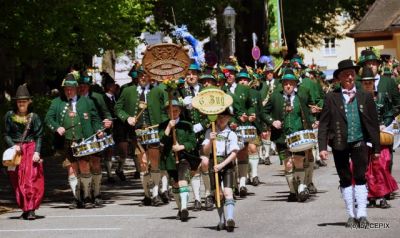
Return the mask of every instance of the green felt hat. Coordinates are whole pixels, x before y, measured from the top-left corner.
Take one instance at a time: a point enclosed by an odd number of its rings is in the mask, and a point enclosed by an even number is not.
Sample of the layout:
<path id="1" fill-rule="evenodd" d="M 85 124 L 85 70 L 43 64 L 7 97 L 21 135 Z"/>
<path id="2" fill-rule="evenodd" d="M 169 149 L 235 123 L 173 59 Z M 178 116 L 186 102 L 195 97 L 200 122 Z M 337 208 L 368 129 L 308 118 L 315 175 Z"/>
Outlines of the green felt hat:
<path id="1" fill-rule="evenodd" d="M 246 72 L 242 72 L 244 71 L 240 72 L 237 74 L 236 75 L 236 79 L 245 78 L 249 80 L 251 80 L 250 75 Z"/>
<path id="2" fill-rule="evenodd" d="M 236 68 L 232 65 L 227 65 L 223 68 L 230 71 L 232 71 L 237 72 Z"/>
<path id="3" fill-rule="evenodd" d="M 171 101 L 171 105 L 173 106 L 177 106 L 182 107 L 182 103 L 179 101 L 175 99 L 174 99 L 172 100 Z M 170 105 L 168 100 L 165 105 L 165 107 L 169 107 Z"/>
<path id="4" fill-rule="evenodd" d="M 192 63 L 191 65 L 190 63 L 188 70 L 192 70 L 199 71 L 200 73 L 201 69 L 198 64 L 194 63 Z"/>
<path id="5" fill-rule="evenodd" d="M 82 73 L 81 73 L 79 78 L 78 80 L 78 84 L 82 84 L 91 85 L 93 84 L 93 80 L 92 77 L 85 72 L 84 72 Z"/>
<path id="6" fill-rule="evenodd" d="M 357 64 L 363 67 L 366 61 L 375 60 L 379 63 L 381 63 L 381 61 L 372 50 L 368 49 L 362 51 L 360 56 L 359 61 Z"/>
<path id="7" fill-rule="evenodd" d="M 299 80 L 295 75 L 292 69 L 286 69 L 284 72 L 283 76 L 282 77 L 282 81 L 288 80 L 295 81 L 299 81 Z"/>
<path id="8" fill-rule="evenodd" d="M 202 80 L 207 79 L 211 79 L 215 81 L 217 81 L 217 79 L 211 74 L 202 74 L 199 79 Z"/>
<path id="9" fill-rule="evenodd" d="M 61 86 L 64 87 L 77 87 L 78 85 L 78 83 L 73 75 L 74 74 L 69 73 L 63 80 Z"/>

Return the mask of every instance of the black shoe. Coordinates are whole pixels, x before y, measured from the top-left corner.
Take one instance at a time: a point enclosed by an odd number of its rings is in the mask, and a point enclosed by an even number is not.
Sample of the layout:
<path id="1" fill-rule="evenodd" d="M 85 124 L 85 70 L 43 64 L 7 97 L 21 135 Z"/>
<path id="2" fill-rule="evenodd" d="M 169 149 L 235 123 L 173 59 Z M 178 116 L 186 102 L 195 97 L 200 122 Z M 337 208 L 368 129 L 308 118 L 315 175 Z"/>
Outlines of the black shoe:
<path id="1" fill-rule="evenodd" d="M 202 206 L 201 208 L 201 202 L 197 200 L 195 200 L 194 203 L 193 211 L 201 211 Z"/>
<path id="2" fill-rule="evenodd" d="M 157 206 L 155 207 L 160 206 L 164 204 L 161 200 L 159 196 L 155 196 L 157 197 L 152 198 L 152 203 L 151 201 L 152 205 L 153 206 Z"/>
<path id="3" fill-rule="evenodd" d="M 323 160 L 317 160 L 318 165 L 321 167 L 326 167 L 327 165 L 327 163 Z"/>
<path id="4" fill-rule="evenodd" d="M 387 200 L 384 198 L 382 198 L 380 202 L 380 203 L 379 207 L 383 209 L 386 209 L 391 207 L 390 204 L 388 204 Z"/>
<path id="5" fill-rule="evenodd" d="M 297 202 L 297 197 L 295 193 L 290 193 L 287 200 L 289 202 Z"/>
<path id="6" fill-rule="evenodd" d="M 348 228 L 356 228 L 358 226 L 357 222 L 355 218 L 349 217 L 346 223 L 345 222 L 345 227 Z"/>
<path id="7" fill-rule="evenodd" d="M 133 179 L 140 179 L 140 172 L 139 171 L 135 171 L 133 177 Z"/>
<path id="8" fill-rule="evenodd" d="M 319 169 L 320 165 L 319 167 L 318 162 L 316 162 L 315 164 L 314 162 L 313 168 L 315 169 Z"/>
<path id="9" fill-rule="evenodd" d="M 228 232 L 233 232 L 235 227 L 235 223 L 233 219 L 228 219 L 230 220 L 227 220 L 226 228 Z"/>
<path id="10" fill-rule="evenodd" d="M 205 200 L 205 210 L 208 211 L 212 211 L 214 207 L 214 197 L 210 195 L 206 197 Z"/>
<path id="11" fill-rule="evenodd" d="M 19 219 L 22 219 L 27 220 L 27 217 L 29 213 L 29 211 L 27 211 L 23 212 L 20 216 Z"/>
<path id="12" fill-rule="evenodd" d="M 36 211 L 32 210 L 28 212 L 26 219 L 29 220 L 35 220 L 36 218 L 35 212 Z"/>
<path id="13" fill-rule="evenodd" d="M 78 199 L 74 199 L 69 206 L 69 209 L 72 209 L 83 208 L 83 206 L 82 202 L 77 200 Z"/>
<path id="14" fill-rule="evenodd" d="M 247 196 L 247 188 L 245 187 L 241 187 L 239 193 L 241 198 L 243 198 Z"/>
<path id="15" fill-rule="evenodd" d="M 306 187 L 304 190 L 299 193 L 297 197 L 299 202 L 303 202 L 307 200 L 308 199 L 310 195 L 308 190 Z"/>
<path id="16" fill-rule="evenodd" d="M 121 181 L 126 181 L 126 175 L 125 177 L 124 172 L 117 169 L 116 171 L 115 169 L 115 174 L 118 176 Z"/>
<path id="17" fill-rule="evenodd" d="M 271 165 L 272 164 L 269 157 L 268 156 L 265 160 L 264 164 L 267 165 Z"/>
<path id="18" fill-rule="evenodd" d="M 283 165 L 283 161 L 281 159 L 280 161 L 280 165 Z"/>
<path id="19" fill-rule="evenodd" d="M 259 164 L 265 164 L 265 160 L 261 158 L 259 160 Z"/>
<path id="20" fill-rule="evenodd" d="M 226 229 L 226 227 L 225 223 L 218 223 L 218 225 L 216 227 L 217 231 L 220 231 Z"/>
<path id="21" fill-rule="evenodd" d="M 248 185 L 252 184 L 252 182 L 250 178 L 247 178 L 246 181 L 246 185 Z"/>
<path id="22" fill-rule="evenodd" d="M 254 186 L 258 186 L 260 182 L 258 176 L 256 176 L 253 178 L 252 185 Z"/>
<path id="23" fill-rule="evenodd" d="M 168 191 L 164 191 L 161 195 L 161 199 L 164 204 L 168 204 L 170 199 L 169 200 L 169 196 Z"/>
<path id="24" fill-rule="evenodd" d="M 181 213 L 179 210 L 176 217 L 176 220 L 180 220 L 181 218 Z"/>
<path id="25" fill-rule="evenodd" d="M 152 204 L 152 199 L 149 197 L 147 197 L 145 196 L 141 203 L 142 206 L 151 206 Z"/>
<path id="26" fill-rule="evenodd" d="M 107 180 L 108 183 L 114 184 L 116 182 L 114 178 L 112 177 L 108 177 Z"/>
<path id="27" fill-rule="evenodd" d="M 373 208 L 377 207 L 376 200 L 370 200 L 368 204 L 367 203 L 367 208 Z"/>
<path id="28" fill-rule="evenodd" d="M 188 220 L 189 214 L 188 210 L 187 209 L 183 209 L 181 212 L 180 216 L 180 220 L 183 222 L 186 222 Z"/>
<path id="29" fill-rule="evenodd" d="M 307 186 L 307 190 L 308 189 L 310 194 L 316 194 L 317 192 L 317 188 L 313 185 L 315 184 L 311 183 Z"/>
<path id="30" fill-rule="evenodd" d="M 358 224 L 360 228 L 367 228 L 369 224 L 369 222 L 366 217 L 360 217 L 358 221 L 359 224 Z"/>
<path id="31" fill-rule="evenodd" d="M 102 201 L 101 196 L 97 196 L 97 198 L 96 196 L 93 202 L 95 207 L 102 207 L 103 205 L 103 199 Z"/>
<path id="32" fill-rule="evenodd" d="M 86 209 L 90 209 L 94 207 L 94 206 L 90 198 L 88 197 L 84 199 L 84 208 Z"/>

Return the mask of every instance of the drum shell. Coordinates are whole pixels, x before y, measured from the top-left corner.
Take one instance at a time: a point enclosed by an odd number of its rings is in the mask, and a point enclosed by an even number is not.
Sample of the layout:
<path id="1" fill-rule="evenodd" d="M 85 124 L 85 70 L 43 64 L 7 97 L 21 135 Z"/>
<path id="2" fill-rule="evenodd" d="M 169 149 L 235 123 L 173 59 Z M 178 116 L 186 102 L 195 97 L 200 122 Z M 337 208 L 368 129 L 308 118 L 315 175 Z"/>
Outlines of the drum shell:
<path id="1" fill-rule="evenodd" d="M 394 135 L 390 133 L 382 131 L 380 133 L 380 144 L 383 145 L 392 145 L 394 141 Z"/>

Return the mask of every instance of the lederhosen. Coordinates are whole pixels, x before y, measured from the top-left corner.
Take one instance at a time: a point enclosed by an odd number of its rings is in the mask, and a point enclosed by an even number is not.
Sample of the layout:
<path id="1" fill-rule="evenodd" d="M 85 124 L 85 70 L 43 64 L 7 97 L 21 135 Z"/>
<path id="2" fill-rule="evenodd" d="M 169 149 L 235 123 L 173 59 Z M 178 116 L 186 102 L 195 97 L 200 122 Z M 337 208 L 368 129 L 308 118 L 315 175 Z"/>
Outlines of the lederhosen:
<path id="1" fill-rule="evenodd" d="M 233 188 L 234 176 L 234 163 L 232 162 L 228 164 L 222 169 L 222 170 L 218 172 L 218 177 L 220 182 L 223 181 L 224 187 L 229 188 Z M 218 156 L 217 157 L 217 162 L 220 163 L 230 156 L 230 154 L 227 154 L 229 142 L 230 142 L 229 137 L 230 133 L 235 133 L 231 131 L 229 131 L 226 137 L 221 135 L 217 135 L 217 137 L 220 136 L 224 137 L 225 145 L 224 155 Z M 213 153 L 211 153 L 209 171 L 210 177 L 211 188 L 214 189 L 216 188 L 215 179 L 214 164 Z"/>

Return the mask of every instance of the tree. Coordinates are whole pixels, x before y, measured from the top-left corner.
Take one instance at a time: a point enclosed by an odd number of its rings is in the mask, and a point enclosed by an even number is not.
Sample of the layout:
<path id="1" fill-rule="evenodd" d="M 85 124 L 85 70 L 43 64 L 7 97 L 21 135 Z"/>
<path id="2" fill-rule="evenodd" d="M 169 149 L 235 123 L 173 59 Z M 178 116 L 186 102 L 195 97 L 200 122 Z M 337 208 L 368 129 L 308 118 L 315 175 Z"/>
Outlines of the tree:
<path id="1" fill-rule="evenodd" d="M 347 22 L 349 25 L 360 19 L 366 12 L 374 0 L 309 0 L 305 1 L 289 0 L 281 0 L 282 4 L 285 33 L 286 35 L 289 56 L 295 54 L 298 46 L 304 47 L 306 48 L 321 44 L 323 38 L 327 36 L 332 36 L 338 38 L 345 37 L 337 31 L 339 25 L 342 24 L 335 18 L 346 11 L 349 15 Z"/>
<path id="2" fill-rule="evenodd" d="M 3 90 L 11 91 L 23 82 L 27 82 L 34 93 L 44 93 L 44 82 L 49 81 L 60 80 L 65 74 L 69 65 L 77 67 L 90 65 L 92 55 L 98 54 L 103 50 L 111 49 L 118 50 L 132 49 L 137 43 L 137 37 L 147 25 L 146 18 L 150 15 L 154 0 L 70 0 L 66 1 L 48 0 L 27 0 L 23 1 L 3 0 L 0 4 L 0 79 L 1 96 L 3 96 Z"/>

